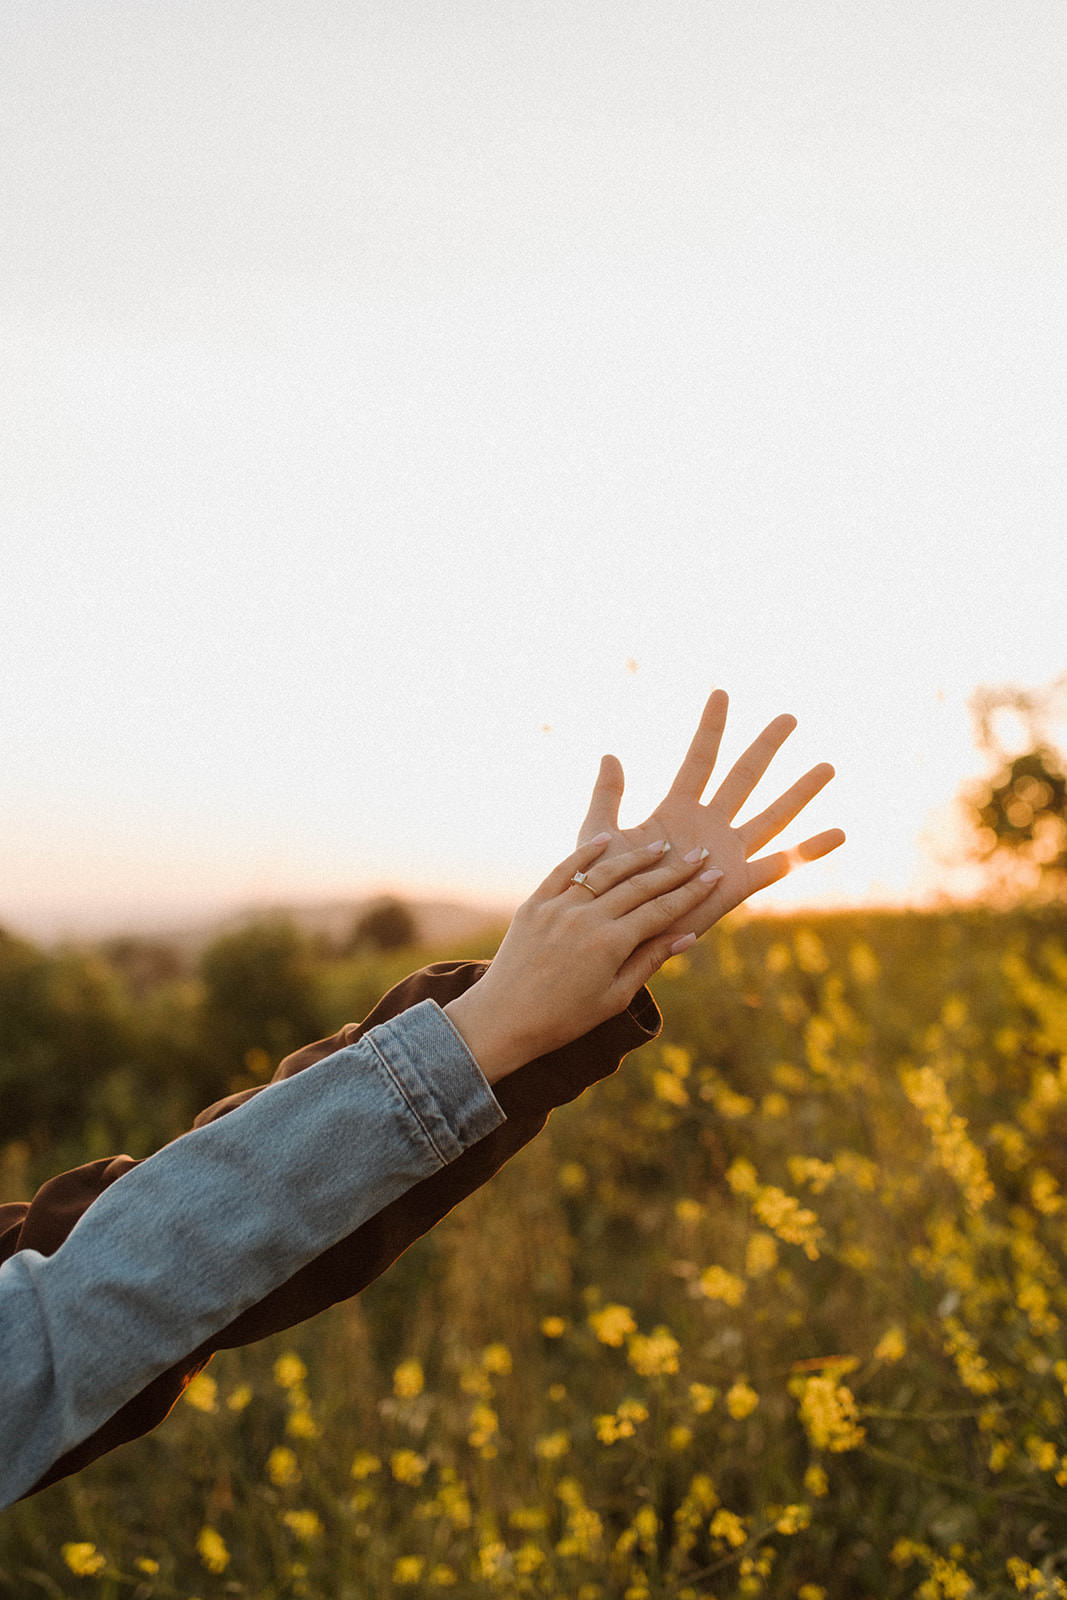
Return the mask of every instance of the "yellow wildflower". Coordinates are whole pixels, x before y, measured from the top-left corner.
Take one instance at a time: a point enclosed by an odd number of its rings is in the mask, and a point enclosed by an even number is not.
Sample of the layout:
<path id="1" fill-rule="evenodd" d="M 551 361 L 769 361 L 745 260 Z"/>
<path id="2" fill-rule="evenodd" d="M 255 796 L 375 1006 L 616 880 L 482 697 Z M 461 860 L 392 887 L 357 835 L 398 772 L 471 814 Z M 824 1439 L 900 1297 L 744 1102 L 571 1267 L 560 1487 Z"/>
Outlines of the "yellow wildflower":
<path id="1" fill-rule="evenodd" d="M 588 1321 L 600 1342 L 613 1347 L 621 1347 L 626 1336 L 637 1331 L 637 1326 L 629 1309 L 622 1305 L 611 1303 L 599 1310 L 589 1314 Z"/>
<path id="2" fill-rule="evenodd" d="M 747 1535 L 743 1520 L 734 1513 L 721 1507 L 715 1511 L 711 1521 L 709 1531 L 713 1539 L 722 1541 L 736 1548 L 746 1543 Z"/>
<path id="3" fill-rule="evenodd" d="M 826 1600 L 827 1591 L 824 1587 L 813 1583 L 804 1583 L 797 1590 L 797 1600 Z"/>
<path id="4" fill-rule="evenodd" d="M 674 1207 L 675 1215 L 684 1226 L 693 1226 L 703 1217 L 705 1208 L 696 1200 L 684 1197 L 677 1200 Z"/>
<path id="5" fill-rule="evenodd" d="M 539 1459 L 550 1461 L 559 1459 L 570 1450 L 570 1438 L 568 1433 L 562 1429 L 556 1432 L 538 1437 L 534 1442 L 534 1452 Z"/>
<path id="6" fill-rule="evenodd" d="M 759 1395 L 745 1380 L 739 1380 L 734 1383 L 726 1394 L 724 1402 L 729 1413 L 735 1420 L 743 1420 L 759 1405 Z"/>
<path id="7" fill-rule="evenodd" d="M 187 1385 L 184 1391 L 184 1400 L 199 1411 L 210 1414 L 217 1410 L 217 1385 L 214 1379 L 202 1372 L 194 1376 Z"/>
<path id="8" fill-rule="evenodd" d="M 486 1403 L 480 1402 L 472 1408 L 469 1421 L 468 1442 L 487 1459 L 493 1459 L 498 1452 L 493 1442 L 498 1432 L 499 1420 L 496 1411 Z"/>
<path id="9" fill-rule="evenodd" d="M 777 1517 L 774 1524 L 776 1531 L 784 1535 L 792 1535 L 807 1528 L 810 1524 L 811 1518 L 811 1508 L 803 1504 L 790 1504 L 783 1508 Z"/>
<path id="10" fill-rule="evenodd" d="M 244 1383 L 237 1386 L 228 1397 L 226 1403 L 228 1409 L 236 1414 L 245 1410 L 253 1398 L 253 1389 L 249 1384 Z"/>
<path id="11" fill-rule="evenodd" d="M 668 1436 L 668 1444 L 670 1449 L 677 1453 L 684 1451 L 691 1445 L 693 1438 L 692 1429 L 683 1424 L 675 1424 L 670 1428 Z"/>
<path id="12" fill-rule="evenodd" d="M 848 1386 L 838 1383 L 835 1372 L 828 1372 L 800 1379 L 797 1385 L 800 1392 L 800 1418 L 815 1448 L 843 1452 L 857 1447 L 865 1436 L 865 1431 L 859 1424 L 855 1398 Z"/>
<path id="13" fill-rule="evenodd" d="M 300 1541 L 308 1542 L 322 1535 L 324 1528 L 320 1518 L 314 1510 L 293 1510 L 282 1513 L 281 1520 Z"/>
<path id="14" fill-rule="evenodd" d="M 893 1325 L 885 1331 L 874 1350 L 874 1359 L 889 1362 L 896 1362 L 903 1358 L 906 1351 L 906 1342 L 904 1334 L 899 1325 Z"/>
<path id="15" fill-rule="evenodd" d="M 751 1234 L 746 1244 L 745 1272 L 748 1277 L 755 1278 L 764 1276 L 775 1268 L 778 1262 L 778 1252 L 777 1243 L 773 1235 L 761 1231 L 757 1231 Z"/>
<path id="16" fill-rule="evenodd" d="M 267 1461 L 267 1472 L 271 1482 L 277 1487 L 289 1487 L 299 1483 L 302 1475 L 296 1456 L 292 1450 L 283 1446 L 278 1446 L 271 1451 Z"/>
<path id="17" fill-rule="evenodd" d="M 390 1458 L 390 1468 L 394 1479 L 398 1482 L 416 1486 L 421 1483 L 429 1464 L 426 1458 L 411 1449 L 401 1449 L 393 1452 Z"/>
<path id="18" fill-rule="evenodd" d="M 717 1265 L 712 1265 L 701 1272 L 698 1282 L 701 1293 L 708 1299 L 722 1302 L 732 1307 L 738 1306 L 746 1295 L 746 1285 L 744 1280 Z"/>
<path id="19" fill-rule="evenodd" d="M 361 1480 L 378 1472 L 381 1468 L 381 1461 L 377 1456 L 369 1452 L 361 1451 L 354 1457 L 350 1470 L 350 1475 L 357 1480 Z"/>
<path id="20" fill-rule="evenodd" d="M 540 1326 L 542 1334 L 547 1338 L 554 1339 L 561 1337 L 566 1331 L 567 1323 L 561 1316 L 551 1315 L 542 1319 Z"/>
<path id="21" fill-rule="evenodd" d="M 803 1483 L 805 1489 L 809 1494 L 819 1498 L 824 1497 L 828 1494 L 829 1488 L 827 1473 L 820 1463 L 811 1463 L 805 1473 Z"/>
<path id="22" fill-rule="evenodd" d="M 202 1563 L 208 1571 L 218 1575 L 225 1570 L 230 1560 L 230 1555 L 224 1540 L 217 1530 L 209 1526 L 203 1526 L 197 1538 L 196 1547 Z"/>
<path id="23" fill-rule="evenodd" d="M 718 1390 L 702 1383 L 694 1382 L 689 1385 L 688 1391 L 691 1407 L 697 1415 L 704 1414 L 711 1410 L 718 1395 Z"/>
<path id="24" fill-rule="evenodd" d="M 107 1558 L 97 1551 L 96 1546 L 90 1542 L 68 1542 L 61 1545 L 61 1556 L 71 1572 L 80 1577 L 95 1577 L 107 1567 Z"/>
<path id="25" fill-rule="evenodd" d="M 737 1157 L 725 1173 L 726 1180 L 733 1193 L 739 1195 L 748 1195 L 754 1193 L 758 1186 L 756 1169 L 750 1161 L 743 1157 Z"/>
<path id="26" fill-rule="evenodd" d="M 409 1359 L 400 1363 L 395 1369 L 393 1375 L 393 1392 L 396 1397 L 402 1399 L 413 1399 L 423 1391 L 425 1379 L 421 1363 L 416 1359 Z"/>
<path id="27" fill-rule="evenodd" d="M 458 1581 L 458 1576 L 453 1568 L 445 1563 L 439 1563 L 430 1570 L 428 1577 L 428 1583 L 434 1587 L 453 1587 Z"/>
<path id="28" fill-rule="evenodd" d="M 648 1337 L 636 1332 L 630 1339 L 628 1346 L 628 1361 L 635 1371 L 646 1377 L 667 1375 L 678 1372 L 679 1344 L 668 1328 L 659 1325 Z"/>
<path id="29" fill-rule="evenodd" d="M 287 1352 L 276 1359 L 273 1366 L 273 1375 L 275 1383 L 282 1389 L 287 1390 L 300 1386 L 307 1378 L 307 1369 L 303 1361 L 295 1353 Z"/>
<path id="30" fill-rule="evenodd" d="M 656 1098 L 666 1103 L 681 1107 L 686 1106 L 689 1102 L 689 1095 L 683 1083 L 671 1071 L 655 1070 L 652 1075 L 653 1092 Z"/>
<path id="31" fill-rule="evenodd" d="M 408 1555 L 399 1557 L 394 1561 L 393 1572 L 393 1582 L 399 1585 L 405 1585 L 418 1583 L 422 1576 L 425 1565 L 425 1558 L 419 1555 Z"/>
<path id="32" fill-rule="evenodd" d="M 318 1438 L 322 1431 L 308 1408 L 301 1406 L 290 1412 L 286 1422 L 286 1432 L 290 1437 L 308 1440 Z"/>
<path id="33" fill-rule="evenodd" d="M 137 1569 L 148 1576 L 154 1576 L 158 1574 L 160 1570 L 160 1563 L 152 1558 L 142 1557 L 136 1560 L 134 1564 Z"/>
<path id="34" fill-rule="evenodd" d="M 507 1345 L 502 1342 L 497 1342 L 489 1345 L 482 1352 L 481 1363 L 483 1370 L 494 1375 L 505 1376 L 512 1372 L 513 1366 L 511 1353 Z"/>
<path id="35" fill-rule="evenodd" d="M 538 1569 L 547 1559 L 541 1548 L 532 1541 L 528 1540 L 515 1551 L 513 1559 L 515 1571 L 521 1575 L 529 1575 Z"/>
<path id="36" fill-rule="evenodd" d="M 560 1166 L 558 1177 L 560 1186 L 564 1193 L 570 1195 L 578 1195 L 584 1191 L 587 1181 L 587 1175 L 584 1167 L 576 1162 L 567 1162 Z"/>

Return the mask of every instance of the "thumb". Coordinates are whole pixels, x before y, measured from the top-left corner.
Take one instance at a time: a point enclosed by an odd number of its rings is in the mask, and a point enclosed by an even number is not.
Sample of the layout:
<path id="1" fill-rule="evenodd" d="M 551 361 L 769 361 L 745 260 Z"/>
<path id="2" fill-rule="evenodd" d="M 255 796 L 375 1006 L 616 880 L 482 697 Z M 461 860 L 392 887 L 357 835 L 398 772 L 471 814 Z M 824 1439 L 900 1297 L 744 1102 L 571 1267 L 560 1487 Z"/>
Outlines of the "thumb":
<path id="1" fill-rule="evenodd" d="M 579 832 L 579 840 L 587 839 L 604 830 L 618 831 L 618 812 L 624 789 L 624 777 L 622 765 L 615 756 L 608 754 L 602 758 L 586 816 Z"/>

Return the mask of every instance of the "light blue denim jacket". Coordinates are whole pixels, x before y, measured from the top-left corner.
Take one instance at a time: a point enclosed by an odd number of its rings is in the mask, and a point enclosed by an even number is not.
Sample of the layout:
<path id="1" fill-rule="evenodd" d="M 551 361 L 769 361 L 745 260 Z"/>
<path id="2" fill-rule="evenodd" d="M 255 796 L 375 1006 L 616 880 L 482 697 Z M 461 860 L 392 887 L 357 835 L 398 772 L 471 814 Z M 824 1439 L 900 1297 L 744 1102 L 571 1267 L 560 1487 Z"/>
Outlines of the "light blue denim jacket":
<path id="1" fill-rule="evenodd" d="M 24 1494 L 63 1453 L 88 1436 L 147 1383 L 409 1188 L 454 1159 L 504 1121 L 504 1115 L 465 1043 L 435 1002 L 425 1000 L 299 1074 L 277 1081 L 226 1116 L 189 1132 L 117 1180 L 94 1201 L 53 1256 L 19 1250 L 0 1266 L 0 1508 Z"/>

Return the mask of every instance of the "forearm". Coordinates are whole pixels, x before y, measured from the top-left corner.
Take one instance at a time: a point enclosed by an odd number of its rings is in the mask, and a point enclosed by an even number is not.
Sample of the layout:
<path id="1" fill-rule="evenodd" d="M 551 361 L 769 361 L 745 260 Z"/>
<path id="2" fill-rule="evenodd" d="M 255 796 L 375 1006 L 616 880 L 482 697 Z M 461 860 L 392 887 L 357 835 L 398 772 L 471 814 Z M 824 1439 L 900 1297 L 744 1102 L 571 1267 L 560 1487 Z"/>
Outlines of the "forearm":
<path id="1" fill-rule="evenodd" d="M 480 1187 L 543 1127 L 552 1108 L 577 1098 L 590 1085 L 614 1071 L 625 1055 L 657 1034 L 661 1020 L 651 996 L 644 989 L 627 1010 L 571 1044 L 522 1068 L 496 1085 L 494 1093 L 507 1119 L 451 1163 L 385 1206 L 263 1298 L 149 1384 L 93 1434 L 55 1463 L 34 1487 L 40 1489 L 157 1425 L 167 1414 L 191 1374 L 204 1366 L 214 1351 L 259 1340 L 308 1318 L 336 1302 L 359 1293 L 460 1201 Z M 366 1019 L 288 1057 L 278 1069 L 275 1082 L 302 1073 L 339 1048 L 357 1042 L 370 1029 L 430 997 L 443 1007 L 481 978 L 488 964 L 483 962 L 436 963 L 408 977 L 386 994 Z M 104 1162 L 51 1187 L 52 1205 L 32 1207 L 23 1228 L 28 1238 L 52 1239 L 76 1205 L 106 1178 Z M 230 1115 L 239 1105 L 266 1092 L 262 1087 L 231 1096 L 208 1108 L 197 1120 L 199 1126 Z M 225 1219 L 220 1219 L 220 1234 L 225 1237 Z"/>
<path id="2" fill-rule="evenodd" d="M 53 1256 L 22 1248 L 0 1268 L 0 1505 L 27 1491 L 56 1460 L 95 1430 L 143 1388 L 412 1186 L 444 1167 L 503 1121 L 503 1113 L 469 1053 L 437 1006 L 428 1004 L 376 1029 L 296 1078 L 283 1078 L 245 1106 L 186 1135 L 114 1183 L 97 1199 Z"/>

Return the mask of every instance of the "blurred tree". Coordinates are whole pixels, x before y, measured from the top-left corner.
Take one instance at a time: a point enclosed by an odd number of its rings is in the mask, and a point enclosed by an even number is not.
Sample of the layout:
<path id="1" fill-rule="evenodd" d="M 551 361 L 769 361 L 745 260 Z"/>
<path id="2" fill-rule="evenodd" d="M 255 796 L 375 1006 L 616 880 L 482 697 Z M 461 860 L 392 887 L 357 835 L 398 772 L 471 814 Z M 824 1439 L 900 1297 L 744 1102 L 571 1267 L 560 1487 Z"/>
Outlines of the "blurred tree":
<path id="1" fill-rule="evenodd" d="M 395 897 L 385 897 L 370 907 L 355 921 L 348 943 L 348 952 L 352 953 L 367 947 L 380 951 L 404 949 L 414 945 L 417 939 L 417 924 L 413 912 L 403 901 Z"/>
<path id="2" fill-rule="evenodd" d="M 100 952 L 110 967 L 121 975 L 133 997 L 139 999 L 163 984 L 187 975 L 188 965 L 181 951 L 167 942 L 129 935 L 111 938 L 100 945 Z"/>
<path id="3" fill-rule="evenodd" d="M 254 1059 L 257 1073 L 262 1072 L 262 1052 L 274 1065 L 283 1055 L 323 1034 L 314 955 L 310 940 L 290 918 L 268 918 L 216 939 L 202 954 L 200 969 L 204 990 L 202 1017 L 207 1052 L 228 1072 L 228 1082 Z"/>
<path id="4" fill-rule="evenodd" d="M 1020 891 L 1060 893 L 1067 888 L 1067 775 L 1064 758 L 1055 745 L 1049 728 L 1067 703 L 1066 675 L 1043 689 L 981 688 L 971 701 L 978 744 L 995 766 L 994 774 L 983 783 L 974 785 L 965 797 L 976 832 L 976 855 L 998 872 L 1002 885 Z"/>

